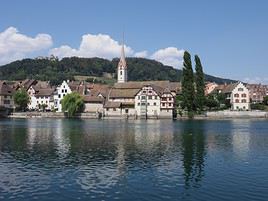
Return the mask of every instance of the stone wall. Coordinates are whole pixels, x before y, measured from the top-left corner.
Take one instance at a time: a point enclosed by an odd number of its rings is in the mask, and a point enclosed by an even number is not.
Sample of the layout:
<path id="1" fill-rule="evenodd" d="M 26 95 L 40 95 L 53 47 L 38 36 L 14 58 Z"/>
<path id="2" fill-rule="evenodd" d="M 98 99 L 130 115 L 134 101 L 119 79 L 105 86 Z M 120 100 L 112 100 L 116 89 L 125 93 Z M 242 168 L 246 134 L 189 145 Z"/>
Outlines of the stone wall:
<path id="1" fill-rule="evenodd" d="M 206 112 L 205 115 L 208 118 L 268 118 L 268 112 L 262 111 L 216 111 L 214 112 Z"/>

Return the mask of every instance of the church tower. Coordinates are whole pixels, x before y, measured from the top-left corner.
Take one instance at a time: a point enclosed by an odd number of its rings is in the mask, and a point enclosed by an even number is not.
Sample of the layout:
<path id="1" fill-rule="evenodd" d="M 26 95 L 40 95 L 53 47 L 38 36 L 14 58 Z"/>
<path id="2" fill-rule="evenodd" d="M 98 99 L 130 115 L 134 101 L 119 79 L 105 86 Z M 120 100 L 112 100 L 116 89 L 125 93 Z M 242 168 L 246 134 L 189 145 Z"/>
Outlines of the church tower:
<path id="1" fill-rule="evenodd" d="M 117 82 L 119 83 L 123 83 L 127 82 L 127 66 L 125 56 L 124 47 L 124 43 L 122 44 L 121 55 L 120 60 L 118 64 L 117 75 Z"/>

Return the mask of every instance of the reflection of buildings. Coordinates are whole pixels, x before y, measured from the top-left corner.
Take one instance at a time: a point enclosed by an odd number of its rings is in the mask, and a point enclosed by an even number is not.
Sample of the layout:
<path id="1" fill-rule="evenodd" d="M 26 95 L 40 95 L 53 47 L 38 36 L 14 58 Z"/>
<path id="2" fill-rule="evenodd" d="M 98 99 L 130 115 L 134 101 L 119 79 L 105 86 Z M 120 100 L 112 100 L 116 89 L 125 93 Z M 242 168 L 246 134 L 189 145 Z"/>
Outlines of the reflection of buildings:
<path id="1" fill-rule="evenodd" d="M 233 149 L 234 153 L 240 157 L 246 157 L 249 151 L 250 137 L 250 130 L 249 132 L 250 124 L 250 120 L 232 120 L 232 126 L 233 124 L 232 133 L 232 139 Z"/>

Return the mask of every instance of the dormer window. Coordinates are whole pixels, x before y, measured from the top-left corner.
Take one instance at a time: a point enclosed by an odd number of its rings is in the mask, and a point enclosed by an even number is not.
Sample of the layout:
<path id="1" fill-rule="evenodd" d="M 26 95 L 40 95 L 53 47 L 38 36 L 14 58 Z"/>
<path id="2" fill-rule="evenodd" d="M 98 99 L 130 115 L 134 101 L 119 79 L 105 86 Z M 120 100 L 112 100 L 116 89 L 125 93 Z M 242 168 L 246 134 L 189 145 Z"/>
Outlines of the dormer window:
<path id="1" fill-rule="evenodd" d="M 238 91 L 243 91 L 243 88 L 238 88 Z"/>

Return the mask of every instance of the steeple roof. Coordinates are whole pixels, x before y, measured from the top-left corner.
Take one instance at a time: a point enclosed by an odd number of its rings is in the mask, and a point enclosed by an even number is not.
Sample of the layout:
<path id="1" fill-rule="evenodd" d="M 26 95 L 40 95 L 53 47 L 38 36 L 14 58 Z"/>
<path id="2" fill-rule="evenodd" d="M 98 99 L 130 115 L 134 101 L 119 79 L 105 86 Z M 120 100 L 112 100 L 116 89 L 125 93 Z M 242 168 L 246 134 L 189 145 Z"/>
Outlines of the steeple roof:
<path id="1" fill-rule="evenodd" d="M 124 42 L 122 45 L 121 51 L 121 55 L 120 60 L 118 64 L 118 68 L 123 68 L 121 69 L 127 68 L 127 66 L 125 57 L 124 46 Z"/>

